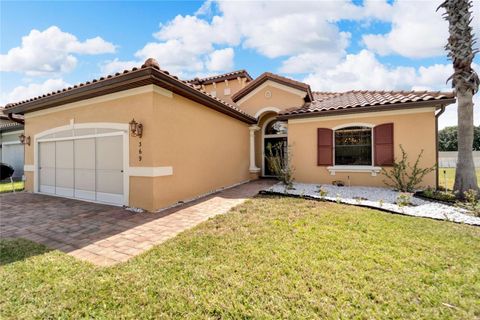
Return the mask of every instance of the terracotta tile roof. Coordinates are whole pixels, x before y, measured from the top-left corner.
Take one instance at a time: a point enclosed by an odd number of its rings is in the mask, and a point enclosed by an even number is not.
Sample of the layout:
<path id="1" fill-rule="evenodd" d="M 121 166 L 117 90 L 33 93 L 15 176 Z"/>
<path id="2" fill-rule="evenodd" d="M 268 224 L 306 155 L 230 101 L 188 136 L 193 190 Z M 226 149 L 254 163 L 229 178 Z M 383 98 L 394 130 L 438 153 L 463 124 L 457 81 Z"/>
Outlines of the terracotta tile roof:
<path id="1" fill-rule="evenodd" d="M 248 79 L 251 82 L 252 78 L 248 73 L 246 70 L 242 69 L 243 70 L 238 70 L 223 74 L 211 76 L 209 77 L 200 78 L 196 78 L 189 80 L 185 81 L 188 83 L 196 84 L 197 85 L 208 84 L 216 82 L 220 82 L 225 80 L 229 80 L 236 79 L 239 77 L 243 77 Z"/>
<path id="2" fill-rule="evenodd" d="M 161 70 L 158 64 L 155 60 L 150 58 L 139 68 L 135 67 L 130 70 L 126 70 L 102 77 L 74 85 L 70 87 L 48 93 L 22 101 L 7 104 L 4 109 L 3 113 L 17 113 L 22 114 L 39 109 L 44 109 L 68 103 L 82 100 L 106 94 L 150 84 L 157 84 L 167 89 L 190 98 L 195 97 L 192 100 L 203 103 L 208 106 L 218 107 L 218 110 L 248 122 L 254 123 L 255 119 L 235 105 L 222 100 L 202 90 L 193 84 L 180 79 L 176 76 L 170 75 L 168 71 Z"/>
<path id="3" fill-rule="evenodd" d="M 17 122 L 10 120 L 7 115 L 5 115 L 1 114 L 2 109 L 4 108 L 0 108 L 0 128 L 0 132 L 9 131 L 17 129 L 22 129 L 23 125 Z M 23 120 L 23 117 L 19 115 L 12 115 L 12 117 L 19 120 Z"/>
<path id="4" fill-rule="evenodd" d="M 17 129 L 23 129 L 23 125 L 12 121 L 10 122 L 0 123 L 0 132 L 16 130 Z"/>
<path id="5" fill-rule="evenodd" d="M 365 110 L 364 108 L 369 107 L 369 111 L 374 108 L 385 109 L 382 107 L 393 107 L 410 106 L 414 103 L 444 101 L 448 104 L 453 103 L 455 98 L 453 92 L 449 92 L 409 91 L 349 91 L 344 93 L 334 92 L 313 92 L 314 101 L 305 103 L 302 107 L 295 109 L 287 110 L 280 115 L 285 116 L 298 116 L 306 114 L 312 114 L 338 112 L 353 109 L 360 111 Z"/>
<path id="6" fill-rule="evenodd" d="M 265 72 L 258 77 L 253 81 L 249 83 L 243 88 L 237 92 L 232 96 L 232 101 L 236 102 L 245 96 L 263 83 L 269 80 L 275 81 L 275 82 L 289 86 L 297 89 L 305 91 L 307 94 L 307 100 L 309 101 L 313 100 L 311 91 L 309 85 L 305 83 L 301 82 L 288 78 L 275 74 L 269 72 Z"/>

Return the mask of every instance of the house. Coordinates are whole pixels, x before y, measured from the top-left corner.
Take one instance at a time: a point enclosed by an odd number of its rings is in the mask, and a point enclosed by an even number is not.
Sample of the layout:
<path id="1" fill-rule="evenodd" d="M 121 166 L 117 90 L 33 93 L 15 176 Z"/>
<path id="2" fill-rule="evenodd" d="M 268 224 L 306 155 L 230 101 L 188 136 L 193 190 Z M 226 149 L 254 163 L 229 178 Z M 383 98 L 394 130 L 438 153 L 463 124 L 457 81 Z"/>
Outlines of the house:
<path id="1" fill-rule="evenodd" d="M 23 117 L 15 115 L 12 117 L 14 120 L 8 118 L 8 116 L 0 113 L 0 162 L 10 165 L 14 169 L 13 178 L 18 180 L 22 178 L 24 167 L 24 147 L 21 143 L 19 137 L 23 132 Z"/>
<path id="2" fill-rule="evenodd" d="M 420 166 L 427 167 L 436 165 L 436 134 L 437 118 L 444 108 L 455 101 L 452 93 L 432 92 L 352 91 L 340 93 L 311 91 L 310 85 L 270 73 L 265 73 L 254 79 L 243 70 L 207 78 L 183 81 L 163 70 L 154 59 L 148 59 L 142 66 L 6 106 L 5 113 L 25 115 L 25 136 L 31 139 L 31 145 L 25 145 L 25 165 L 26 187 L 28 191 L 154 210 L 254 179 L 273 176 L 264 158 L 270 146 L 289 146 L 295 179 L 301 182 L 329 183 L 340 180 L 353 185 L 383 186 L 384 177 L 379 173 L 382 167 L 388 168 L 399 154 L 401 144 L 412 159 L 424 150 Z M 422 182 L 423 186 L 436 186 L 436 174 L 431 172 Z"/>

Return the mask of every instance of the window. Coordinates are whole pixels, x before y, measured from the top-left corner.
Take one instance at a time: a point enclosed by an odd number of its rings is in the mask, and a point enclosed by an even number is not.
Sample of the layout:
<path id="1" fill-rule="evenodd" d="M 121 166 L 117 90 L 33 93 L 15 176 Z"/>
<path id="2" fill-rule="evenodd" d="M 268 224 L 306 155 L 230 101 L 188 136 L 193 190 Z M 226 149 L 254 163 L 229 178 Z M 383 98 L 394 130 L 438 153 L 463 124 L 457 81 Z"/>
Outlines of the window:
<path id="1" fill-rule="evenodd" d="M 287 134 L 287 123 L 283 121 L 272 121 L 266 126 L 265 131 L 265 135 L 274 135 Z"/>
<path id="2" fill-rule="evenodd" d="M 336 130 L 334 134 L 335 148 L 335 165 L 365 165 L 372 166 L 372 132 L 371 128 L 365 127 L 349 127 Z"/>

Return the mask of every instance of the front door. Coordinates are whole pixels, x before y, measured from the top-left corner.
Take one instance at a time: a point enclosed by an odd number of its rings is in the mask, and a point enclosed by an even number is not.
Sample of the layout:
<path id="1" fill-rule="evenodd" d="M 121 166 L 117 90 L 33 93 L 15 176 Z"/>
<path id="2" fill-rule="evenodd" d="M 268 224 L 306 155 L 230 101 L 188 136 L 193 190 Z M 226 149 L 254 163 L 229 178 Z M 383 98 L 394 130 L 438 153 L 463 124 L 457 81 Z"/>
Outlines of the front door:
<path id="1" fill-rule="evenodd" d="M 284 164 L 285 157 L 288 157 L 288 146 L 287 144 L 288 128 L 287 122 L 277 120 L 274 118 L 269 121 L 265 122 L 265 126 L 263 132 L 263 176 L 276 176 L 272 169 L 272 161 L 276 161 Z M 273 155 L 274 159 L 271 159 Z"/>
<path id="2" fill-rule="evenodd" d="M 287 145 L 287 137 L 277 137 L 273 138 L 265 138 L 264 145 L 264 176 L 277 176 L 272 170 L 272 161 L 278 161 L 279 163 L 283 163 L 288 152 Z"/>

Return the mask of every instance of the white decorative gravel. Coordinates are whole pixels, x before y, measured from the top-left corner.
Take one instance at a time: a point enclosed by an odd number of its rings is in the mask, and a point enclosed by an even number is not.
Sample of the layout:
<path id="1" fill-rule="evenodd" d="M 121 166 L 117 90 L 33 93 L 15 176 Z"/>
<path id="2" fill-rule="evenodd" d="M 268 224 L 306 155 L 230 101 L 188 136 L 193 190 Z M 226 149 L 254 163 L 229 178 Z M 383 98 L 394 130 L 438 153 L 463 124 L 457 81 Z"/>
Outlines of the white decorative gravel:
<path id="1" fill-rule="evenodd" d="M 397 197 L 400 193 L 387 188 L 371 187 L 348 186 L 341 187 L 325 184 L 322 185 L 316 184 L 294 183 L 293 189 L 286 189 L 281 182 L 263 191 L 291 195 L 302 196 L 319 199 L 322 199 L 319 192 L 320 188 L 327 192 L 323 200 L 333 201 L 361 206 L 377 208 L 390 212 L 411 216 L 431 218 L 433 219 L 450 221 L 472 225 L 480 226 L 480 218 L 466 214 L 466 210 L 457 207 L 417 198 L 412 196 L 411 201 L 412 205 L 402 207 L 396 204 Z"/>

